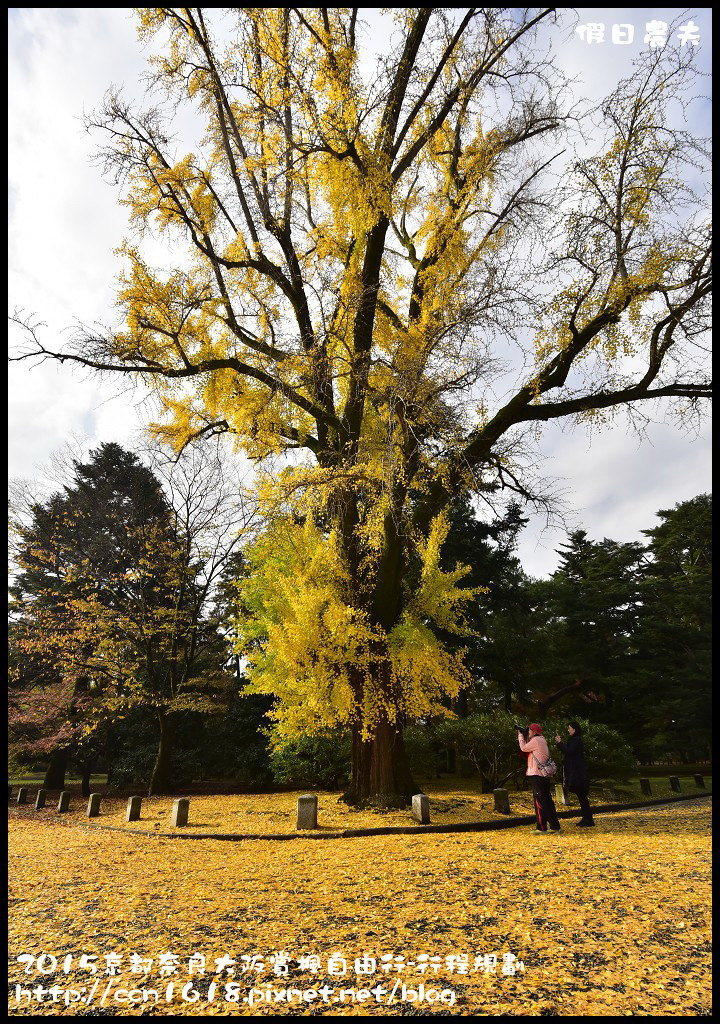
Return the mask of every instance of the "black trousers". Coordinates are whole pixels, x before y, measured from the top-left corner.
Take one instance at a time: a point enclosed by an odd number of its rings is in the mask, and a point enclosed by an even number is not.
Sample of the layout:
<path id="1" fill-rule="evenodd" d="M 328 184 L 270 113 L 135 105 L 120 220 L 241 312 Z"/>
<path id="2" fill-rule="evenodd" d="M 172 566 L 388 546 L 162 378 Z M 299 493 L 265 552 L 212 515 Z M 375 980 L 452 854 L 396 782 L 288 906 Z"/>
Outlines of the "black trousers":
<path id="1" fill-rule="evenodd" d="M 570 791 L 574 792 L 578 799 L 582 813 L 581 821 L 589 823 L 593 822 L 592 811 L 589 803 L 588 794 L 589 790 L 587 786 L 583 788 L 574 788 Z"/>
<path id="2" fill-rule="evenodd" d="M 550 778 L 532 775 L 528 777 L 532 786 L 537 823 L 537 828 L 544 832 L 548 829 L 559 829 L 560 825 L 552 795 L 552 783 Z"/>

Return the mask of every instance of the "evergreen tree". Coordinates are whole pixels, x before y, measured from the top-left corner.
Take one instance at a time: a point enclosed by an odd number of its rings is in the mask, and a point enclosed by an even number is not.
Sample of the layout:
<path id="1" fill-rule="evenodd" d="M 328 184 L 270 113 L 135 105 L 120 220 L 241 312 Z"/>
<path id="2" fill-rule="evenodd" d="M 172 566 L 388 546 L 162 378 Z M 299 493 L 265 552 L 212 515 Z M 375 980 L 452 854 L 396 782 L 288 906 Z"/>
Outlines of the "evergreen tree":
<path id="1" fill-rule="evenodd" d="M 549 610 L 552 616 L 549 638 L 550 654 L 546 669 L 548 676 L 563 686 L 578 678 L 590 688 L 601 687 L 614 677 L 626 672 L 632 651 L 631 639 L 636 628 L 639 603 L 639 573 L 643 555 L 642 546 L 637 543 L 620 543 L 607 539 L 599 543 L 591 542 L 583 529 L 570 534 L 568 543 L 561 548 L 561 563 L 546 589 Z"/>
<path id="2" fill-rule="evenodd" d="M 642 606 L 637 637 L 637 658 L 632 684 L 642 697 L 644 726 L 638 734 L 644 756 L 672 754 L 690 762 L 709 756 L 711 733 L 711 630 L 712 500 L 710 494 L 702 494 L 671 509 L 659 511 L 660 525 L 642 532 L 649 538 L 648 551 L 649 559 L 641 586 Z"/>
<path id="3" fill-rule="evenodd" d="M 155 719 L 159 733 L 158 751 L 150 783 L 150 793 L 171 789 L 170 759 L 179 715 L 190 710 L 214 712 L 233 678 L 224 669 L 228 651 L 216 624 L 204 614 L 199 568 L 180 523 L 154 474 L 133 455 L 115 444 L 105 444 L 92 453 L 89 463 L 74 462 L 73 482 L 45 504 L 33 505 L 30 524 L 20 529 L 19 572 L 12 590 L 17 649 L 43 665 L 36 685 L 18 688 L 14 717 L 15 727 L 26 729 L 42 710 L 53 718 L 55 733 L 48 736 L 48 721 L 42 726 L 40 741 L 45 750 L 70 749 L 74 754 L 106 748 L 106 728 L 140 709 Z"/>
<path id="4" fill-rule="evenodd" d="M 143 534 L 155 524 L 170 526 L 169 510 L 158 481 L 133 455 L 112 442 L 91 453 L 89 462 L 73 461 L 73 481 L 43 503 L 32 503 L 28 523 L 18 527 L 19 542 L 17 561 L 19 568 L 11 588 L 11 683 L 10 696 L 11 744 L 24 756 L 50 756 L 45 782 L 49 788 L 62 788 L 69 759 L 81 770 L 87 790 L 91 764 L 105 747 L 105 725 L 97 723 L 91 736 L 86 729 L 101 690 L 102 660 L 95 657 L 96 645 L 82 628 L 82 613 L 78 602 L 91 595 L 108 610 L 118 610 L 130 600 L 135 586 L 130 577 L 144 555 Z"/>
<path id="5" fill-rule="evenodd" d="M 526 643 L 529 639 L 528 619 L 530 612 L 528 581 L 514 552 L 518 535 L 526 523 L 516 502 L 511 502 L 504 515 L 488 523 L 478 520 L 470 500 L 463 494 L 451 507 L 449 532 L 444 545 L 441 563 L 446 570 L 462 563 L 471 569 L 464 579 L 464 585 L 477 589 L 477 597 L 466 607 L 465 620 L 474 635 L 460 638 L 447 634 L 441 635 L 446 646 L 467 649 L 465 661 L 474 679 L 474 685 L 460 693 L 453 709 L 464 716 L 471 707 L 485 711 L 500 699 L 508 710 L 520 679 L 526 675 Z"/>

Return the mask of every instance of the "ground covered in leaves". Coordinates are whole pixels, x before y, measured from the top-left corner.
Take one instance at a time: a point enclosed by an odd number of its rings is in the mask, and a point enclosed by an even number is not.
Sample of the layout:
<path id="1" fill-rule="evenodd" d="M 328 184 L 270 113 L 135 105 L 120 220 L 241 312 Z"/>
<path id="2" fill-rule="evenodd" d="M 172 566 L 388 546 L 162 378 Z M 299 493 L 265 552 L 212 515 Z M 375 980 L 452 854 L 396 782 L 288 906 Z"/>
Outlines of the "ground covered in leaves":
<path id="1" fill-rule="evenodd" d="M 225 842 L 209 840 L 181 841 L 93 829 L 39 814 L 10 814 L 10 1014 L 15 1015 L 471 1015 L 644 1015 L 697 1016 L 710 1014 L 710 797 L 690 803 L 599 816 L 596 829 L 584 830 L 565 820 L 561 834 L 538 834 L 531 826 L 481 833 L 376 836 L 353 839 Z"/>

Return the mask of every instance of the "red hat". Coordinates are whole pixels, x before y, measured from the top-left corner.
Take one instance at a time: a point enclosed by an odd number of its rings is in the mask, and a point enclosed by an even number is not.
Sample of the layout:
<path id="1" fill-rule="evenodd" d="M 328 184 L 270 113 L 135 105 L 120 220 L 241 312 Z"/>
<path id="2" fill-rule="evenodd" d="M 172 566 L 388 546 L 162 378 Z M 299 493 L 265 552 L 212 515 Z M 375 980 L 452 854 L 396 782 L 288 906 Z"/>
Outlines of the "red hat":
<path id="1" fill-rule="evenodd" d="M 531 723 L 528 728 L 535 731 L 538 734 L 542 735 L 542 728 L 539 724 L 535 723 Z"/>

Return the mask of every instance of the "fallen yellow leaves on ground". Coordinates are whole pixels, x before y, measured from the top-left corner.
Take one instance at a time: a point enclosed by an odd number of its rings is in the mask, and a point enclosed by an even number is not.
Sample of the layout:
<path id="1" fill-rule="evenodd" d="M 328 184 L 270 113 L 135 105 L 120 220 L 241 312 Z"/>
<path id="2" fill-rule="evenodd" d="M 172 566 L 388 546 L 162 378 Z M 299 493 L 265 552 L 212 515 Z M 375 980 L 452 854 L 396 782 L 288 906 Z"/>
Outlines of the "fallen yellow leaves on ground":
<path id="1" fill-rule="evenodd" d="M 600 816 L 595 830 L 583 830 L 566 821 L 560 834 L 540 834 L 527 826 L 499 832 L 377 836 L 351 839 L 235 842 L 173 840 L 59 824 L 51 819 L 10 814 L 10 1012 L 14 1015 L 271 1015 L 408 1015 L 704 1015 L 710 1013 L 710 797 L 692 803 Z M 317 994 L 309 1001 L 278 999 L 276 993 L 291 987 Z M 353 967 L 365 954 L 377 960 L 376 973 L 358 977 Z M 215 960 L 225 955 L 236 960 L 234 977 L 216 973 Z M 205 955 L 207 974 L 191 976 L 188 961 L 193 954 Z M 349 961 L 347 974 L 330 973 L 327 960 L 335 953 Z M 502 974 L 503 954 L 513 954 L 525 967 L 514 974 Z M 289 956 L 289 974 L 275 974 L 270 957 L 281 952 Z M 386 994 L 359 1001 L 349 993 L 379 985 Z M 55 973 L 38 973 L 39 954 L 56 957 Z M 148 973 L 131 973 L 132 956 L 153 960 Z M 318 956 L 318 971 L 299 968 L 300 956 Z M 56 985 L 59 995 L 38 1000 L 33 989 Z M 177 974 L 162 969 L 162 954 L 176 955 Z M 107 974 L 106 953 L 120 957 L 117 975 Z M 239 1002 L 226 1002 L 227 983 L 235 983 Z M 454 993 L 440 1001 L 427 999 L 427 991 Z M 324 986 L 332 992 L 325 1003 L 316 992 Z M 79 994 L 76 1001 L 64 1002 L 68 989 Z M 216 982 L 212 1003 L 207 1001 L 209 983 Z M 419 984 L 425 985 L 425 1001 L 418 1003 Z M 254 987 L 254 1005 L 246 1000 Z"/>

